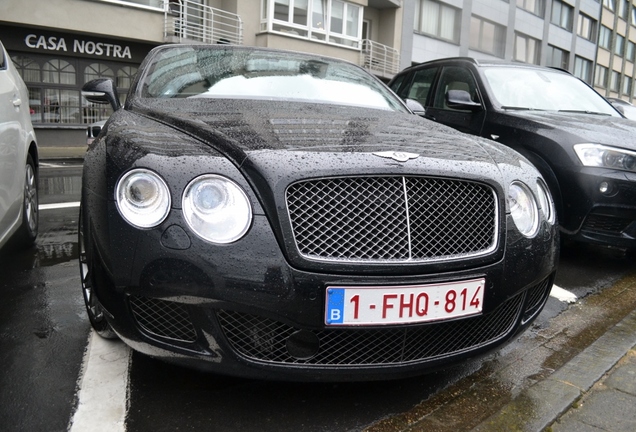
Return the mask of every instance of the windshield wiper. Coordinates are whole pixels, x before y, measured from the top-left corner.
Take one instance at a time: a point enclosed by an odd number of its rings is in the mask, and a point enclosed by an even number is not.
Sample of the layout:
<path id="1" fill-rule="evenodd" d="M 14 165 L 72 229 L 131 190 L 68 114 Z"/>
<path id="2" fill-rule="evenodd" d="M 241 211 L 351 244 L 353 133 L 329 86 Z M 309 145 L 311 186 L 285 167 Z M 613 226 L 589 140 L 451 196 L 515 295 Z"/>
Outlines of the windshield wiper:
<path id="1" fill-rule="evenodd" d="M 505 110 L 511 110 L 530 111 L 545 111 L 542 109 L 538 109 L 527 107 L 507 106 L 502 106 L 501 108 Z"/>
<path id="2" fill-rule="evenodd" d="M 611 116 L 611 114 L 598 112 L 586 110 L 558 110 L 558 112 L 569 113 L 576 113 L 585 114 L 596 115 L 607 116 Z"/>

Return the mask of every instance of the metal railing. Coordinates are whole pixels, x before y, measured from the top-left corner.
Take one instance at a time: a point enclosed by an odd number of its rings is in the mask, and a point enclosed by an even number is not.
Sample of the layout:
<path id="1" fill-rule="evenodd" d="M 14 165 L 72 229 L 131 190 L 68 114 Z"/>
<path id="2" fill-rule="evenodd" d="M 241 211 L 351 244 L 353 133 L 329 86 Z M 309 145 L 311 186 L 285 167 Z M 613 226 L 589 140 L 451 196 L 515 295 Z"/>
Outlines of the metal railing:
<path id="1" fill-rule="evenodd" d="M 241 44 L 243 39 L 243 23 L 238 15 L 230 12 L 197 3 L 191 0 L 181 0 L 171 1 L 165 0 L 166 5 L 164 15 L 164 38 L 166 42 L 191 42 Z"/>
<path id="2" fill-rule="evenodd" d="M 399 52 L 393 48 L 371 40 L 366 39 L 362 41 L 362 48 L 360 58 L 361 66 L 367 69 L 374 74 L 387 78 L 391 78 L 398 72 L 400 68 Z"/>

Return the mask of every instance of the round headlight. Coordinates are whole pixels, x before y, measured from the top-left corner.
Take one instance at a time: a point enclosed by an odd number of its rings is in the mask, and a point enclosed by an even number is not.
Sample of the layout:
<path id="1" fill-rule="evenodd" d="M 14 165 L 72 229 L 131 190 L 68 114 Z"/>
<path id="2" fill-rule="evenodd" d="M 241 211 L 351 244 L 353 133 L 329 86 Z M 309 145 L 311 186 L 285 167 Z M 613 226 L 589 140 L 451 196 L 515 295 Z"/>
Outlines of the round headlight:
<path id="1" fill-rule="evenodd" d="M 132 225 L 142 228 L 150 228 L 159 225 L 167 217 L 171 204 L 170 192 L 165 182 L 158 174 L 146 169 L 133 169 L 124 175 L 117 183 L 115 194 L 117 208 L 124 219 Z"/>
<path id="2" fill-rule="evenodd" d="M 555 219 L 555 214 L 554 205 L 549 191 L 547 187 L 543 181 L 539 180 L 537 182 L 537 197 L 540 207 L 545 218 L 549 223 L 553 223 Z"/>
<path id="3" fill-rule="evenodd" d="M 242 237 L 248 230 L 251 223 L 252 215 L 251 205 L 245 192 L 234 182 L 224 177 L 216 175 L 203 175 L 190 182 L 184 191 L 183 200 L 183 212 L 188 226 L 199 236 L 209 242 L 222 244 L 234 242 Z"/>
<path id="4" fill-rule="evenodd" d="M 509 186 L 508 197 L 511 214 L 516 226 L 523 235 L 530 238 L 536 234 L 538 227 L 538 212 L 537 205 L 529 188 L 520 182 L 514 182 Z"/>

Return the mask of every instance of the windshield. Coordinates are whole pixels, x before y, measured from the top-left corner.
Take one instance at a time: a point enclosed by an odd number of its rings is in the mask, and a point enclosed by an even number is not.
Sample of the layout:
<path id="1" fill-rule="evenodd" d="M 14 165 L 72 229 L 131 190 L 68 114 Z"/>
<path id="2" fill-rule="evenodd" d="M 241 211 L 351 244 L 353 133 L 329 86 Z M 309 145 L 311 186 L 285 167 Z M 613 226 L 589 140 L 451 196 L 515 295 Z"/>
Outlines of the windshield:
<path id="1" fill-rule="evenodd" d="M 620 116 L 607 101 L 581 81 L 573 76 L 561 72 L 544 69 L 497 67 L 488 67 L 483 71 L 492 91 L 492 95 L 503 109 L 521 109 L 592 113 L 605 115 Z"/>
<path id="2" fill-rule="evenodd" d="M 285 100 L 362 106 L 388 110 L 407 111 L 399 100 L 381 83 L 362 69 L 348 63 L 304 54 L 274 52 L 232 47 L 213 47 L 177 47 L 161 51 L 148 67 L 148 71 L 142 79 L 140 96 L 146 98 L 207 98 Z"/>

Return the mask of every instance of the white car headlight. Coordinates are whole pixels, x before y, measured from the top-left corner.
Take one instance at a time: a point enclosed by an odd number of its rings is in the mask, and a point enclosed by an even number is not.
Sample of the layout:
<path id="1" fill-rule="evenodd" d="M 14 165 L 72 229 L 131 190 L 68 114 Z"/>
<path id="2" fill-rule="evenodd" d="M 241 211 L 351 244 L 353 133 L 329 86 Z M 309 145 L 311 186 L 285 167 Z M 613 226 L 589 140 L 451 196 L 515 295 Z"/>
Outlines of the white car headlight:
<path id="1" fill-rule="evenodd" d="M 155 227 L 165 220 L 170 209 L 171 199 L 169 190 L 164 180 L 155 172 L 145 169 L 133 169 L 125 174 L 118 182 L 116 186 L 115 196 L 117 208 L 124 219 L 133 226 L 144 228 Z"/>
<path id="2" fill-rule="evenodd" d="M 222 176 L 209 174 L 198 177 L 189 183 L 184 192 L 182 208 L 188 226 L 199 236 L 206 241 L 223 244 L 234 242 L 246 234 L 250 226 L 252 218 L 252 210 L 247 195 L 236 183 Z"/>
<path id="3" fill-rule="evenodd" d="M 551 195 L 547 186 L 542 180 L 538 180 L 536 184 L 537 188 L 537 198 L 539 205 L 546 220 L 550 223 L 555 223 L 555 210 L 553 201 Z"/>
<path id="4" fill-rule="evenodd" d="M 576 144 L 574 149 L 581 162 L 584 166 L 599 167 L 636 172 L 636 152 L 618 148 L 596 144 Z"/>
<path id="5" fill-rule="evenodd" d="M 510 185 L 508 192 L 508 198 L 511 214 L 516 226 L 523 235 L 527 237 L 533 237 L 536 233 L 538 229 L 538 209 L 537 204 L 530 189 L 523 183 L 516 181 Z"/>

